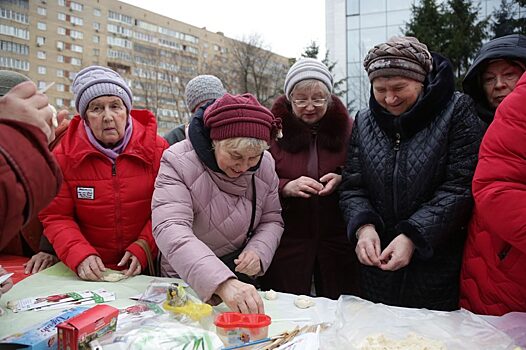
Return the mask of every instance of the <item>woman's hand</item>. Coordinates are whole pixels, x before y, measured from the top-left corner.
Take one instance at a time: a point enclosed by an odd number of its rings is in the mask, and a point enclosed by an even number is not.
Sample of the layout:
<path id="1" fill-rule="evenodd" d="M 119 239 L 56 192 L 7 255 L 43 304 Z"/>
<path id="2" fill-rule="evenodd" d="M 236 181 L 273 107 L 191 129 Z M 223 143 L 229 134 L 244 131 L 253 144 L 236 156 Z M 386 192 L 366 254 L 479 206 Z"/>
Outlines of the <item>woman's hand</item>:
<path id="1" fill-rule="evenodd" d="M 404 234 L 399 234 L 384 250 L 381 254 L 380 257 L 381 264 L 380 269 L 390 271 L 395 271 L 408 265 L 411 260 L 413 254 L 415 249 L 415 246 L 411 239 L 410 239 Z"/>
<path id="2" fill-rule="evenodd" d="M 313 195 L 317 195 L 324 187 L 321 183 L 309 177 L 303 176 L 289 182 L 283 187 L 282 192 L 283 197 L 294 197 L 309 198 Z"/>
<path id="3" fill-rule="evenodd" d="M 215 293 L 219 296 L 232 311 L 236 312 L 240 312 L 245 314 L 250 313 L 264 313 L 264 304 L 259 294 L 254 286 L 232 278 L 227 280 L 221 284 L 220 284 Z"/>
<path id="4" fill-rule="evenodd" d="M 13 286 L 13 282 L 12 278 L 9 278 L 0 285 L 0 297 L 5 293 L 10 290 Z M 8 273 L 1 265 L 0 268 L 0 276 L 2 276 Z"/>
<path id="5" fill-rule="evenodd" d="M 342 180 L 342 176 L 334 173 L 328 173 L 326 174 L 320 178 L 320 182 L 325 184 L 324 188 L 317 194 L 320 196 L 326 196 L 332 194 L 337 188 L 341 182 Z"/>
<path id="6" fill-rule="evenodd" d="M 60 260 L 54 255 L 43 252 L 39 252 L 31 257 L 29 261 L 24 264 L 25 270 L 25 274 L 33 274 L 43 270 L 57 263 Z"/>
<path id="7" fill-rule="evenodd" d="M 355 250 L 359 261 L 363 264 L 369 266 L 375 266 L 380 267 L 381 263 L 379 256 L 381 251 L 380 240 L 379 236 L 375 229 L 374 225 L 369 224 L 363 226 L 358 229 L 356 234 L 358 241 Z"/>
<path id="8" fill-rule="evenodd" d="M 244 250 L 234 262 L 236 265 L 235 271 L 245 274 L 249 276 L 254 276 L 260 273 L 262 269 L 260 259 L 256 252 L 252 250 Z"/>
<path id="9" fill-rule="evenodd" d="M 124 274 L 128 277 L 137 275 L 141 273 L 142 269 L 142 267 L 137 257 L 128 251 L 126 251 L 123 257 L 119 263 L 118 262 L 118 266 L 124 266 L 129 263 L 129 268 L 124 270 Z"/>
<path id="10" fill-rule="evenodd" d="M 84 280 L 99 281 L 103 278 L 103 272 L 106 270 L 101 258 L 95 255 L 91 255 L 81 262 L 77 268 L 77 273 L 80 278 Z"/>

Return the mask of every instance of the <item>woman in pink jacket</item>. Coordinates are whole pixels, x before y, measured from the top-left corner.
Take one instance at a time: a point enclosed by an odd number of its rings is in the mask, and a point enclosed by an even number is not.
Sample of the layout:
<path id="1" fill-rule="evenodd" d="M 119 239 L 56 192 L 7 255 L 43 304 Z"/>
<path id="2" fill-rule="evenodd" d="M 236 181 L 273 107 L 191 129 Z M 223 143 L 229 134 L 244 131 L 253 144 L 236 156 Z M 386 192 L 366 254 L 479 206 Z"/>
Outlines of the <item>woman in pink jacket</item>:
<path id="1" fill-rule="evenodd" d="M 238 96 L 227 94 L 210 104 L 203 106 L 195 113 L 189 128 L 189 138 L 170 147 L 163 155 L 152 201 L 153 233 L 161 254 L 161 272 L 162 276 L 181 277 L 193 288 L 203 301 L 214 304 L 224 301 L 231 310 L 246 313 L 264 313 L 262 300 L 252 284 L 243 282 L 237 278 L 261 276 L 270 264 L 283 232 L 283 226 L 278 191 L 278 180 L 271 155 L 265 151 L 269 146 L 270 140 L 277 135 L 280 122 L 250 94 Z M 227 266 L 228 256 L 233 256 L 232 263 Z"/>

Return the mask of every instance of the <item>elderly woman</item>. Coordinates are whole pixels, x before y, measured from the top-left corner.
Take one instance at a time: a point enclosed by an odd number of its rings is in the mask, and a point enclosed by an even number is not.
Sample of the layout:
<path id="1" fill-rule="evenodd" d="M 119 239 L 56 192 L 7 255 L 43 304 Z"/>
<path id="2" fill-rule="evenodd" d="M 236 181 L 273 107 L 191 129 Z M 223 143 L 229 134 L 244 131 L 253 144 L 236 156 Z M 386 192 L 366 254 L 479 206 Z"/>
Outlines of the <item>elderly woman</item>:
<path id="1" fill-rule="evenodd" d="M 355 250 L 361 265 L 361 290 L 364 297 L 372 301 L 391 305 L 440 310 L 453 310 L 458 308 L 459 271 L 463 245 L 466 235 L 466 226 L 472 208 L 471 181 L 477 160 L 477 153 L 483 131 L 482 123 L 475 114 L 470 97 L 454 92 L 454 80 L 452 68 L 448 60 L 437 54 L 430 54 L 426 45 L 411 37 L 394 37 L 388 41 L 373 47 L 363 62 L 372 85 L 369 108 L 358 113 L 355 122 L 341 188 L 340 204 L 348 224 L 348 237 L 356 242 Z"/>
<path id="2" fill-rule="evenodd" d="M 278 182 L 272 157 L 266 150 L 271 140 L 276 136 L 279 125 L 270 111 L 264 107 L 250 94 L 238 96 L 226 94 L 213 103 L 202 106 L 194 115 L 189 128 L 189 138 L 173 145 L 164 153 L 155 186 L 152 204 L 152 216 L 155 239 L 162 254 L 161 263 L 161 275 L 166 276 L 178 276 L 187 281 L 203 301 L 213 304 L 224 301 L 231 310 L 246 313 L 260 313 L 264 312 L 262 301 L 253 284 L 242 282 L 238 277 L 250 283 L 246 276 L 260 276 L 267 270 L 281 237 L 283 230 L 278 192 Z"/>
<path id="3" fill-rule="evenodd" d="M 109 68 L 93 66 L 80 70 L 73 83 L 76 107 L 79 113 L 70 123 L 66 134 L 54 152 L 64 176 L 64 182 L 58 195 L 39 215 L 44 227 L 44 234 L 52 244 L 59 258 L 83 280 L 100 280 L 106 268 L 122 270 L 128 276 L 136 275 L 148 270 L 157 250 L 152 234 L 150 204 L 162 152 L 167 146 L 166 141 L 157 135 L 155 116 L 147 110 L 132 110 L 132 92 L 121 76 Z"/>
<path id="4" fill-rule="evenodd" d="M 342 294 L 356 294 L 357 276 L 357 263 L 352 247 L 347 240 L 345 225 L 339 209 L 337 189 L 341 181 L 341 173 L 346 157 L 347 145 L 351 130 L 352 122 L 345 107 L 337 96 L 331 94 L 333 87 L 333 79 L 331 73 L 323 63 L 311 58 L 306 58 L 298 61 L 290 68 L 287 74 L 284 87 L 285 95 L 278 98 L 272 108 L 272 112 L 283 120 L 283 131 L 284 137 L 272 143 L 270 150 L 276 162 L 276 170 L 280 181 L 279 190 L 282 203 L 285 229 L 281 242 L 270 268 L 262 279 L 263 287 L 296 294 L 311 294 L 312 281 L 314 280 L 314 295 L 336 299 Z"/>
<path id="5" fill-rule="evenodd" d="M 523 73 L 526 69 L 526 36 L 519 34 L 512 34 L 491 40 L 483 45 L 466 75 L 463 81 L 463 88 L 465 93 L 469 95 L 474 99 L 479 117 L 489 125 L 492 121 L 497 107 L 507 95 L 511 93 Z"/>

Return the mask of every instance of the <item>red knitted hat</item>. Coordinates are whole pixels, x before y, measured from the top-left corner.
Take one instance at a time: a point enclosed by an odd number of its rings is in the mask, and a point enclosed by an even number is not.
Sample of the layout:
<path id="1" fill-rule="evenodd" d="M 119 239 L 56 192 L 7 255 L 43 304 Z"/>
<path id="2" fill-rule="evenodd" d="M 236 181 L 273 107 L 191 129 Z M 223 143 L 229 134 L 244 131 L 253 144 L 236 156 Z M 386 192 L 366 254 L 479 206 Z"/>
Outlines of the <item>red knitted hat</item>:
<path id="1" fill-rule="evenodd" d="M 239 137 L 249 137 L 264 140 L 269 144 L 271 139 L 275 137 L 281 127 L 281 120 L 273 115 L 270 110 L 261 105 L 252 94 L 232 95 L 227 93 L 218 99 L 205 110 L 204 117 L 205 126 L 210 129 L 210 138 L 213 140 L 220 140 Z"/>

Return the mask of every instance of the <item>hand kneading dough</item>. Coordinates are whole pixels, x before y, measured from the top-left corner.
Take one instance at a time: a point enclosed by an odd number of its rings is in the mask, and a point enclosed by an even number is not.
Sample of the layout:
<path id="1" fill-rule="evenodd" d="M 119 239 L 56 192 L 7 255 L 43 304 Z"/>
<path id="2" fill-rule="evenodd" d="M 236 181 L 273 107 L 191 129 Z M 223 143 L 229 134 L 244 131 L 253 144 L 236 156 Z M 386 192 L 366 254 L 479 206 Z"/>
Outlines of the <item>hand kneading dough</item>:
<path id="1" fill-rule="evenodd" d="M 409 333 L 406 338 L 398 340 L 387 338 L 382 334 L 378 334 L 367 337 L 363 342 L 359 348 L 361 350 L 447 350 L 447 347 L 440 341 L 422 337 L 424 336 L 419 336 L 413 333 Z"/>
<path id="2" fill-rule="evenodd" d="M 315 305 L 315 303 L 313 299 L 309 297 L 304 295 L 300 295 L 295 299 L 294 303 L 296 306 L 297 307 L 303 309 L 311 307 Z"/>

